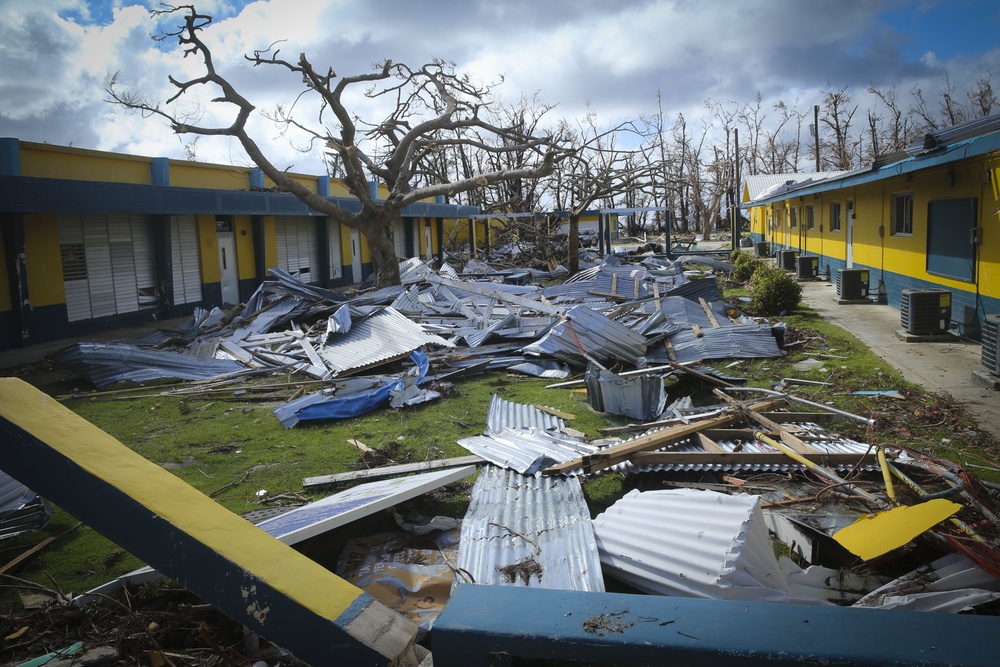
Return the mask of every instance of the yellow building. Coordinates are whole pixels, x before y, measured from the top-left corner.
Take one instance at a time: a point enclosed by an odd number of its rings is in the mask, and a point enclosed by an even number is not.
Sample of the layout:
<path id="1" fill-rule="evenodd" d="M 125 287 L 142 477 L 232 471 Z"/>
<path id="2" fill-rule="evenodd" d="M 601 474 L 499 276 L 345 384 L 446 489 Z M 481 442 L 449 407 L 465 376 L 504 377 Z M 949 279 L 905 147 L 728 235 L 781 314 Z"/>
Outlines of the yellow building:
<path id="1" fill-rule="evenodd" d="M 872 296 L 899 308 L 917 291 L 947 290 L 951 309 L 951 328 L 978 340 L 986 318 L 1000 311 L 1000 117 L 990 117 L 928 134 L 904 152 L 882 158 L 869 168 L 851 172 L 749 177 L 743 189 L 743 206 L 749 211 L 752 241 L 762 250 L 792 249 L 802 257 L 816 256 L 820 275 L 835 281 L 840 269 L 867 269 Z"/>
<path id="2" fill-rule="evenodd" d="M 305 282 L 325 287 L 359 283 L 373 271 L 365 237 L 303 205 L 295 196 L 277 191 L 258 169 L 101 152 L 0 138 L 0 247 L 0 350 L 117 326 L 190 313 L 195 308 L 245 302 L 274 266 L 295 274 Z M 406 207 L 393 235 L 398 257 L 441 257 L 444 220 L 478 213 L 478 209 L 427 202 Z M 292 175 L 300 184 L 350 210 L 358 206 L 342 184 L 326 176 Z"/>

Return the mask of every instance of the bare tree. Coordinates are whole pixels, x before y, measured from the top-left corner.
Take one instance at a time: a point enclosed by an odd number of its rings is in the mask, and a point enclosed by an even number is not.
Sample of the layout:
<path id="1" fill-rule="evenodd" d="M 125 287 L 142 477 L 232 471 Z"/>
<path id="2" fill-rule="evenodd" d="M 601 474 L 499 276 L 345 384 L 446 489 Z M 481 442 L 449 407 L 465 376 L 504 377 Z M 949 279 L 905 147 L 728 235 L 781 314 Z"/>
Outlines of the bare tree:
<path id="1" fill-rule="evenodd" d="M 967 93 L 973 113 L 974 118 L 988 117 L 998 105 L 998 99 L 996 94 L 992 87 L 991 82 L 992 74 L 988 69 L 985 75 L 980 76 L 976 81 L 974 85 L 975 87 Z"/>
<path id="2" fill-rule="evenodd" d="M 852 107 L 853 97 L 845 86 L 837 90 L 829 90 L 824 93 L 820 123 L 826 126 L 832 135 L 831 139 L 824 141 L 820 140 L 821 153 L 825 154 L 827 160 L 835 169 L 846 170 L 853 168 L 859 140 L 852 135 L 851 128 L 854 116 L 858 108 L 858 104 Z"/>
<path id="3" fill-rule="evenodd" d="M 455 72 L 453 65 L 436 60 L 416 68 L 386 60 L 365 74 L 338 78 L 332 67 L 317 70 L 302 53 L 295 62 L 282 59 L 274 45 L 244 57 L 255 66 L 276 66 L 294 75 L 305 86 L 298 98 L 317 96 L 319 111 L 316 127 L 308 126 L 294 117 L 293 108 L 278 107 L 265 116 L 289 129 L 299 131 L 309 138 L 308 147 L 321 146 L 329 151 L 329 158 L 343 167 L 342 181 L 360 204 L 360 211 L 353 213 L 308 190 L 270 162 L 246 128 L 255 107 L 217 69 L 199 33 L 212 23 L 212 17 L 198 12 L 193 5 L 185 5 L 152 12 L 156 15 L 179 12 L 185 21 L 177 30 L 160 35 L 158 39 L 176 38 L 186 55 L 201 56 L 206 73 L 188 81 L 169 79 L 178 92 L 161 104 L 122 86 L 118 74 L 108 78 L 105 87 L 111 102 L 131 110 L 166 119 L 175 133 L 236 137 L 252 161 L 276 184 L 278 190 L 292 193 L 310 207 L 351 228 L 359 230 L 368 240 L 379 286 L 399 283 L 399 267 L 392 238 L 394 223 L 401 218 L 403 208 L 415 202 L 440 195 L 450 196 L 516 179 L 537 179 L 550 173 L 567 155 L 558 136 L 528 134 L 517 127 L 502 127 L 491 122 L 491 88 L 477 86 Z M 450 182 L 426 182 L 420 186 L 414 185 L 422 169 L 442 147 L 473 144 L 481 150 L 496 153 L 519 152 L 524 156 L 518 168 L 478 172 Z M 193 123 L 169 105 L 199 86 L 212 86 L 221 92 L 212 102 L 233 106 L 235 117 L 230 126 L 208 127 Z M 390 98 L 393 109 L 379 122 L 364 122 L 345 107 L 345 91 L 361 85 L 369 99 Z M 386 185 L 390 194 L 382 201 L 369 190 L 370 176 Z M 466 129 L 501 137 L 502 141 L 485 145 Z M 333 115 L 329 126 L 323 118 Z"/>
<path id="4" fill-rule="evenodd" d="M 608 129 L 598 129 L 596 113 L 588 108 L 588 114 L 574 128 L 564 121 L 562 134 L 568 138 L 573 149 L 571 158 L 562 162 L 559 177 L 549 182 L 567 191 L 554 197 L 567 203 L 566 209 L 569 213 L 568 230 L 568 269 L 572 274 L 579 270 L 579 220 L 581 215 L 598 201 L 613 206 L 616 197 L 648 187 L 654 176 L 657 167 L 643 148 L 631 149 L 622 148 L 617 144 L 626 134 L 641 140 L 641 134 L 633 121 L 626 121 Z"/>

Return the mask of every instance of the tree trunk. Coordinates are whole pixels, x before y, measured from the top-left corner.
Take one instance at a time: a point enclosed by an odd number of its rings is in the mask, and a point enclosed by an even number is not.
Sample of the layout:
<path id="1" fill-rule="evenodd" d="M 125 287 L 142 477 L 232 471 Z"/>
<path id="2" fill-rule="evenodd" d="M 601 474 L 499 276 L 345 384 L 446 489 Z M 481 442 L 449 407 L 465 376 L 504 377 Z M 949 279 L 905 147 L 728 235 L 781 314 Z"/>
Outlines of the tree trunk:
<path id="1" fill-rule="evenodd" d="M 398 211 L 390 210 L 372 214 L 367 224 L 363 224 L 359 227 L 367 240 L 372 260 L 375 277 L 375 287 L 380 288 L 400 284 L 401 280 L 398 260 L 395 250 L 393 235 L 396 220 L 402 219 Z"/>
<path id="2" fill-rule="evenodd" d="M 571 213 L 568 226 L 567 247 L 568 249 L 567 268 L 570 275 L 576 274 L 579 270 L 579 214 Z"/>

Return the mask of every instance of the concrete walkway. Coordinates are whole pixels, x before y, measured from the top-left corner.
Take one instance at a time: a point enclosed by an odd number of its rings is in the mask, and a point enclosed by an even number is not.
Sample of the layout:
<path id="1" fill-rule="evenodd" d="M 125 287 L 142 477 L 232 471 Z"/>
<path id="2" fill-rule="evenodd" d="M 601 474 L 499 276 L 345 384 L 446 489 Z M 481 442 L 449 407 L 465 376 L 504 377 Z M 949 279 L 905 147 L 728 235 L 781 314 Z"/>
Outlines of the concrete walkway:
<path id="1" fill-rule="evenodd" d="M 981 345 L 955 337 L 947 341 L 908 342 L 895 334 L 902 329 L 899 310 L 887 305 L 879 305 L 872 303 L 839 305 L 834 283 L 821 280 L 801 283 L 803 287 L 803 301 L 825 320 L 844 329 L 856 337 L 889 364 L 901 372 L 906 379 L 932 393 L 949 395 L 968 410 L 983 430 L 1000 440 L 1000 394 L 975 377 L 975 373 L 984 371 L 981 362 Z"/>

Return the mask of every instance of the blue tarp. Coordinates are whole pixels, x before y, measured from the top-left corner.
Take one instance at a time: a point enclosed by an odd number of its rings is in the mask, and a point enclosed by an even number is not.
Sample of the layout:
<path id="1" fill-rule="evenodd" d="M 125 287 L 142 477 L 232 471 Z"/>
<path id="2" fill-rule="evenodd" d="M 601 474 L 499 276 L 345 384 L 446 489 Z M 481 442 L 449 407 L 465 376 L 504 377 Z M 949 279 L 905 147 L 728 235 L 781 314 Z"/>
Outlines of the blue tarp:
<path id="1" fill-rule="evenodd" d="M 429 360 L 422 350 L 415 350 L 409 355 L 416 367 L 398 377 L 384 376 L 364 379 L 360 382 L 370 388 L 332 396 L 323 392 L 316 392 L 288 402 L 273 411 L 283 426 L 290 428 L 301 422 L 341 419 L 364 415 L 388 404 L 392 398 L 391 391 L 401 392 L 407 384 L 420 384 L 424 379 L 429 369 Z M 415 376 L 415 382 L 411 379 Z"/>

